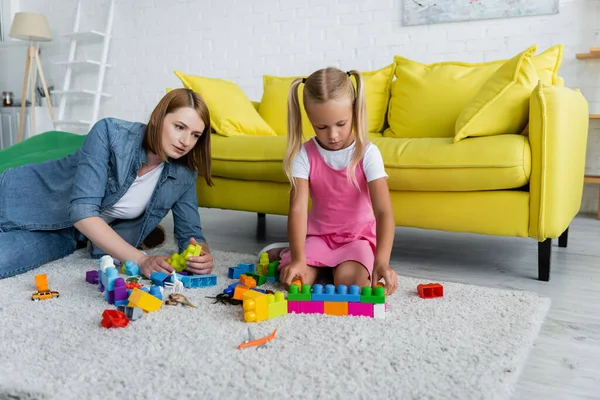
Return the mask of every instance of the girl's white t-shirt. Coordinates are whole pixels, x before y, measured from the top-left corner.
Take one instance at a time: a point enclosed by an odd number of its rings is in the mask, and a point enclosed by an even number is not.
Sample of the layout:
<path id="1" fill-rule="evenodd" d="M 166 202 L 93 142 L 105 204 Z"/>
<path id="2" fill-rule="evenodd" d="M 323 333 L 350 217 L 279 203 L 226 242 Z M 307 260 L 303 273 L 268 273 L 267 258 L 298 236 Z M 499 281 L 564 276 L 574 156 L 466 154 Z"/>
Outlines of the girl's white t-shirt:
<path id="1" fill-rule="evenodd" d="M 143 214 L 147 207 L 165 164 L 161 162 L 157 167 L 142 176 L 137 176 L 135 180 L 123 196 L 110 208 L 104 211 L 101 216 L 108 224 L 117 219 L 133 219 L 138 217 Z"/>
<path id="2" fill-rule="evenodd" d="M 381 153 L 377 146 L 370 142 L 366 149 L 362 162 L 367 183 L 383 177 L 387 178 L 388 176 L 385 170 L 384 164 Z M 314 137 L 310 139 L 313 140 L 320 154 L 328 165 L 332 168 L 337 170 L 341 170 L 347 167 L 350 163 L 355 147 L 355 142 L 345 149 L 334 151 L 323 149 Z M 309 179 L 310 171 L 310 164 L 307 152 L 304 145 L 301 150 L 295 158 L 292 170 L 292 175 L 296 178 Z"/>

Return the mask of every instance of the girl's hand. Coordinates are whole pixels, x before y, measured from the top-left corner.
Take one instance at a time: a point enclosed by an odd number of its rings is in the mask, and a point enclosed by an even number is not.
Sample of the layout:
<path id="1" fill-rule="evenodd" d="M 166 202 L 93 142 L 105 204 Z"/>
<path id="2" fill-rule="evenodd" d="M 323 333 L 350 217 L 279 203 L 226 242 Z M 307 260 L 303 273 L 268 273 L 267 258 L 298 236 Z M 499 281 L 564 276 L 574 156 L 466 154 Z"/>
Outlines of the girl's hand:
<path id="1" fill-rule="evenodd" d="M 169 264 L 167 262 L 168 257 L 164 256 L 149 256 L 145 255 L 138 264 L 140 271 L 145 277 L 149 278 L 153 272 L 163 272 L 169 275 L 174 271 L 174 268 Z"/>
<path id="2" fill-rule="evenodd" d="M 292 261 L 291 263 L 281 269 L 279 279 L 284 285 L 287 290 L 293 281 L 299 278 L 303 283 L 309 281 L 306 275 L 308 271 L 309 273 L 309 268 L 305 262 L 296 261 Z"/>
<path id="3" fill-rule="evenodd" d="M 202 250 L 200 256 L 194 257 L 190 257 L 187 261 L 187 270 L 195 274 L 210 274 L 212 271 L 214 265 L 213 258 L 209 251 L 207 244 L 197 242 L 194 238 L 190 238 L 190 244 L 198 245 L 202 246 Z"/>
<path id="4" fill-rule="evenodd" d="M 375 263 L 373 270 L 373 278 L 372 282 L 374 287 L 383 278 L 385 282 L 385 292 L 386 296 L 393 294 L 396 290 L 398 286 L 398 278 L 397 274 L 388 264 L 384 263 Z"/>

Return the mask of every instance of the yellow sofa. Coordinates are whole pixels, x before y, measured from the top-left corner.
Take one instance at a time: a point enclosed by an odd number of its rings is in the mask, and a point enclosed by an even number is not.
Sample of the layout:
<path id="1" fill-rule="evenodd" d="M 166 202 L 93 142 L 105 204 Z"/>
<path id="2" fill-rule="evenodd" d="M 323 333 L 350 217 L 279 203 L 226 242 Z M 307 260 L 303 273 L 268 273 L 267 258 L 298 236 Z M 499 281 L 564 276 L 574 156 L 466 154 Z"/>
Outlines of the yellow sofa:
<path id="1" fill-rule="evenodd" d="M 552 239 L 559 237 L 559 246 L 566 247 L 569 224 L 578 212 L 582 197 L 588 122 L 588 104 L 579 91 L 565 87 L 558 73 L 562 57 L 562 45 L 557 45 L 537 55 L 530 49 L 512 59 L 476 64 L 454 62 L 423 64 L 397 56 L 391 66 L 365 74 L 370 77 L 391 69 L 395 78 L 384 85 L 379 82 L 379 89 L 367 88 L 367 105 L 370 125 L 380 129 L 369 134 L 369 139 L 380 148 L 387 172 L 396 226 L 491 235 L 532 238 L 538 241 L 538 280 L 549 281 Z M 198 204 L 202 207 L 256 212 L 263 227 L 265 214 L 288 215 L 289 187 L 282 166 L 285 149 L 285 93 L 293 77 L 266 77 L 262 102 L 248 102 L 256 114 L 271 127 L 278 126 L 274 134 L 261 132 L 261 121 L 248 119 L 235 109 L 228 113 L 218 109 L 225 100 L 215 99 L 216 93 L 205 90 L 202 79 L 193 83 L 190 76 L 178 73 L 184 85 L 198 91 L 207 101 L 210 110 L 222 113 L 211 122 L 216 131 L 212 136 L 212 161 L 214 186 L 209 188 L 201 178 L 197 186 Z M 252 133 L 244 132 L 244 124 L 256 128 Z M 305 127 L 305 136 L 315 135 L 309 127 Z M 221 118 L 228 119 L 228 129 L 223 130 L 224 122 Z M 225 98 L 240 94 L 224 93 Z M 240 131 L 230 127 L 238 125 Z"/>

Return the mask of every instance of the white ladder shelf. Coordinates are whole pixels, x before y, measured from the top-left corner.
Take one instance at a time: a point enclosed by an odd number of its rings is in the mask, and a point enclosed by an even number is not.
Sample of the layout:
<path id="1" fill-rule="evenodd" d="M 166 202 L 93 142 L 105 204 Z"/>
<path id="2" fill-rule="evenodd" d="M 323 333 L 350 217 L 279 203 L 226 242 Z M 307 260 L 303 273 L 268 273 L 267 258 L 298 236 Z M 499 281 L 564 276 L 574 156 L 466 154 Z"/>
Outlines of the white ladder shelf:
<path id="1" fill-rule="evenodd" d="M 81 31 L 80 29 L 82 8 L 82 0 L 78 0 L 73 32 L 63 35 L 70 39 L 70 48 L 68 60 L 54 63 L 66 67 L 64 82 L 62 90 L 52 92 L 61 97 L 57 119 L 53 122 L 56 130 L 66 126 L 78 126 L 89 129 L 97 121 L 101 99 L 110 97 L 111 95 L 102 91 L 106 69 L 111 66 L 107 63 L 108 54 L 112 30 L 115 0 L 109 0 L 110 2 L 105 31 L 103 32 L 97 30 Z M 93 96 L 93 107 L 90 119 L 65 119 L 65 113 L 67 105 L 67 101 L 72 97 L 80 97 L 83 96 L 88 97 Z M 80 71 L 86 68 L 97 70 L 97 83 L 95 89 L 75 89 L 71 88 L 71 84 L 72 76 L 75 71 Z M 97 41 L 101 39 L 103 43 L 101 60 L 81 59 L 76 59 L 77 45 L 79 41 Z"/>

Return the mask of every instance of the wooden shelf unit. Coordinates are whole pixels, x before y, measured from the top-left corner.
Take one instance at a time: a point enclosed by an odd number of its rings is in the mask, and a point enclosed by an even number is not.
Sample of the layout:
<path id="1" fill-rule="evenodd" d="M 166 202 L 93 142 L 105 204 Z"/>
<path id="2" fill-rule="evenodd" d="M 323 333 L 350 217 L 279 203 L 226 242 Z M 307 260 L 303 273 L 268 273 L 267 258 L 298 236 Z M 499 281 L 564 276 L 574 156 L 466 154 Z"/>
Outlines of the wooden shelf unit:
<path id="1" fill-rule="evenodd" d="M 576 54 L 576 58 L 581 60 L 596 59 L 600 59 L 600 47 L 591 47 L 589 53 L 582 53 Z M 600 185 L 600 175 L 584 175 L 584 183 L 591 184 L 595 184 Z M 600 193 L 599 191 L 598 210 L 597 219 L 600 220 Z M 590 114 L 590 119 L 600 119 L 600 114 Z"/>

